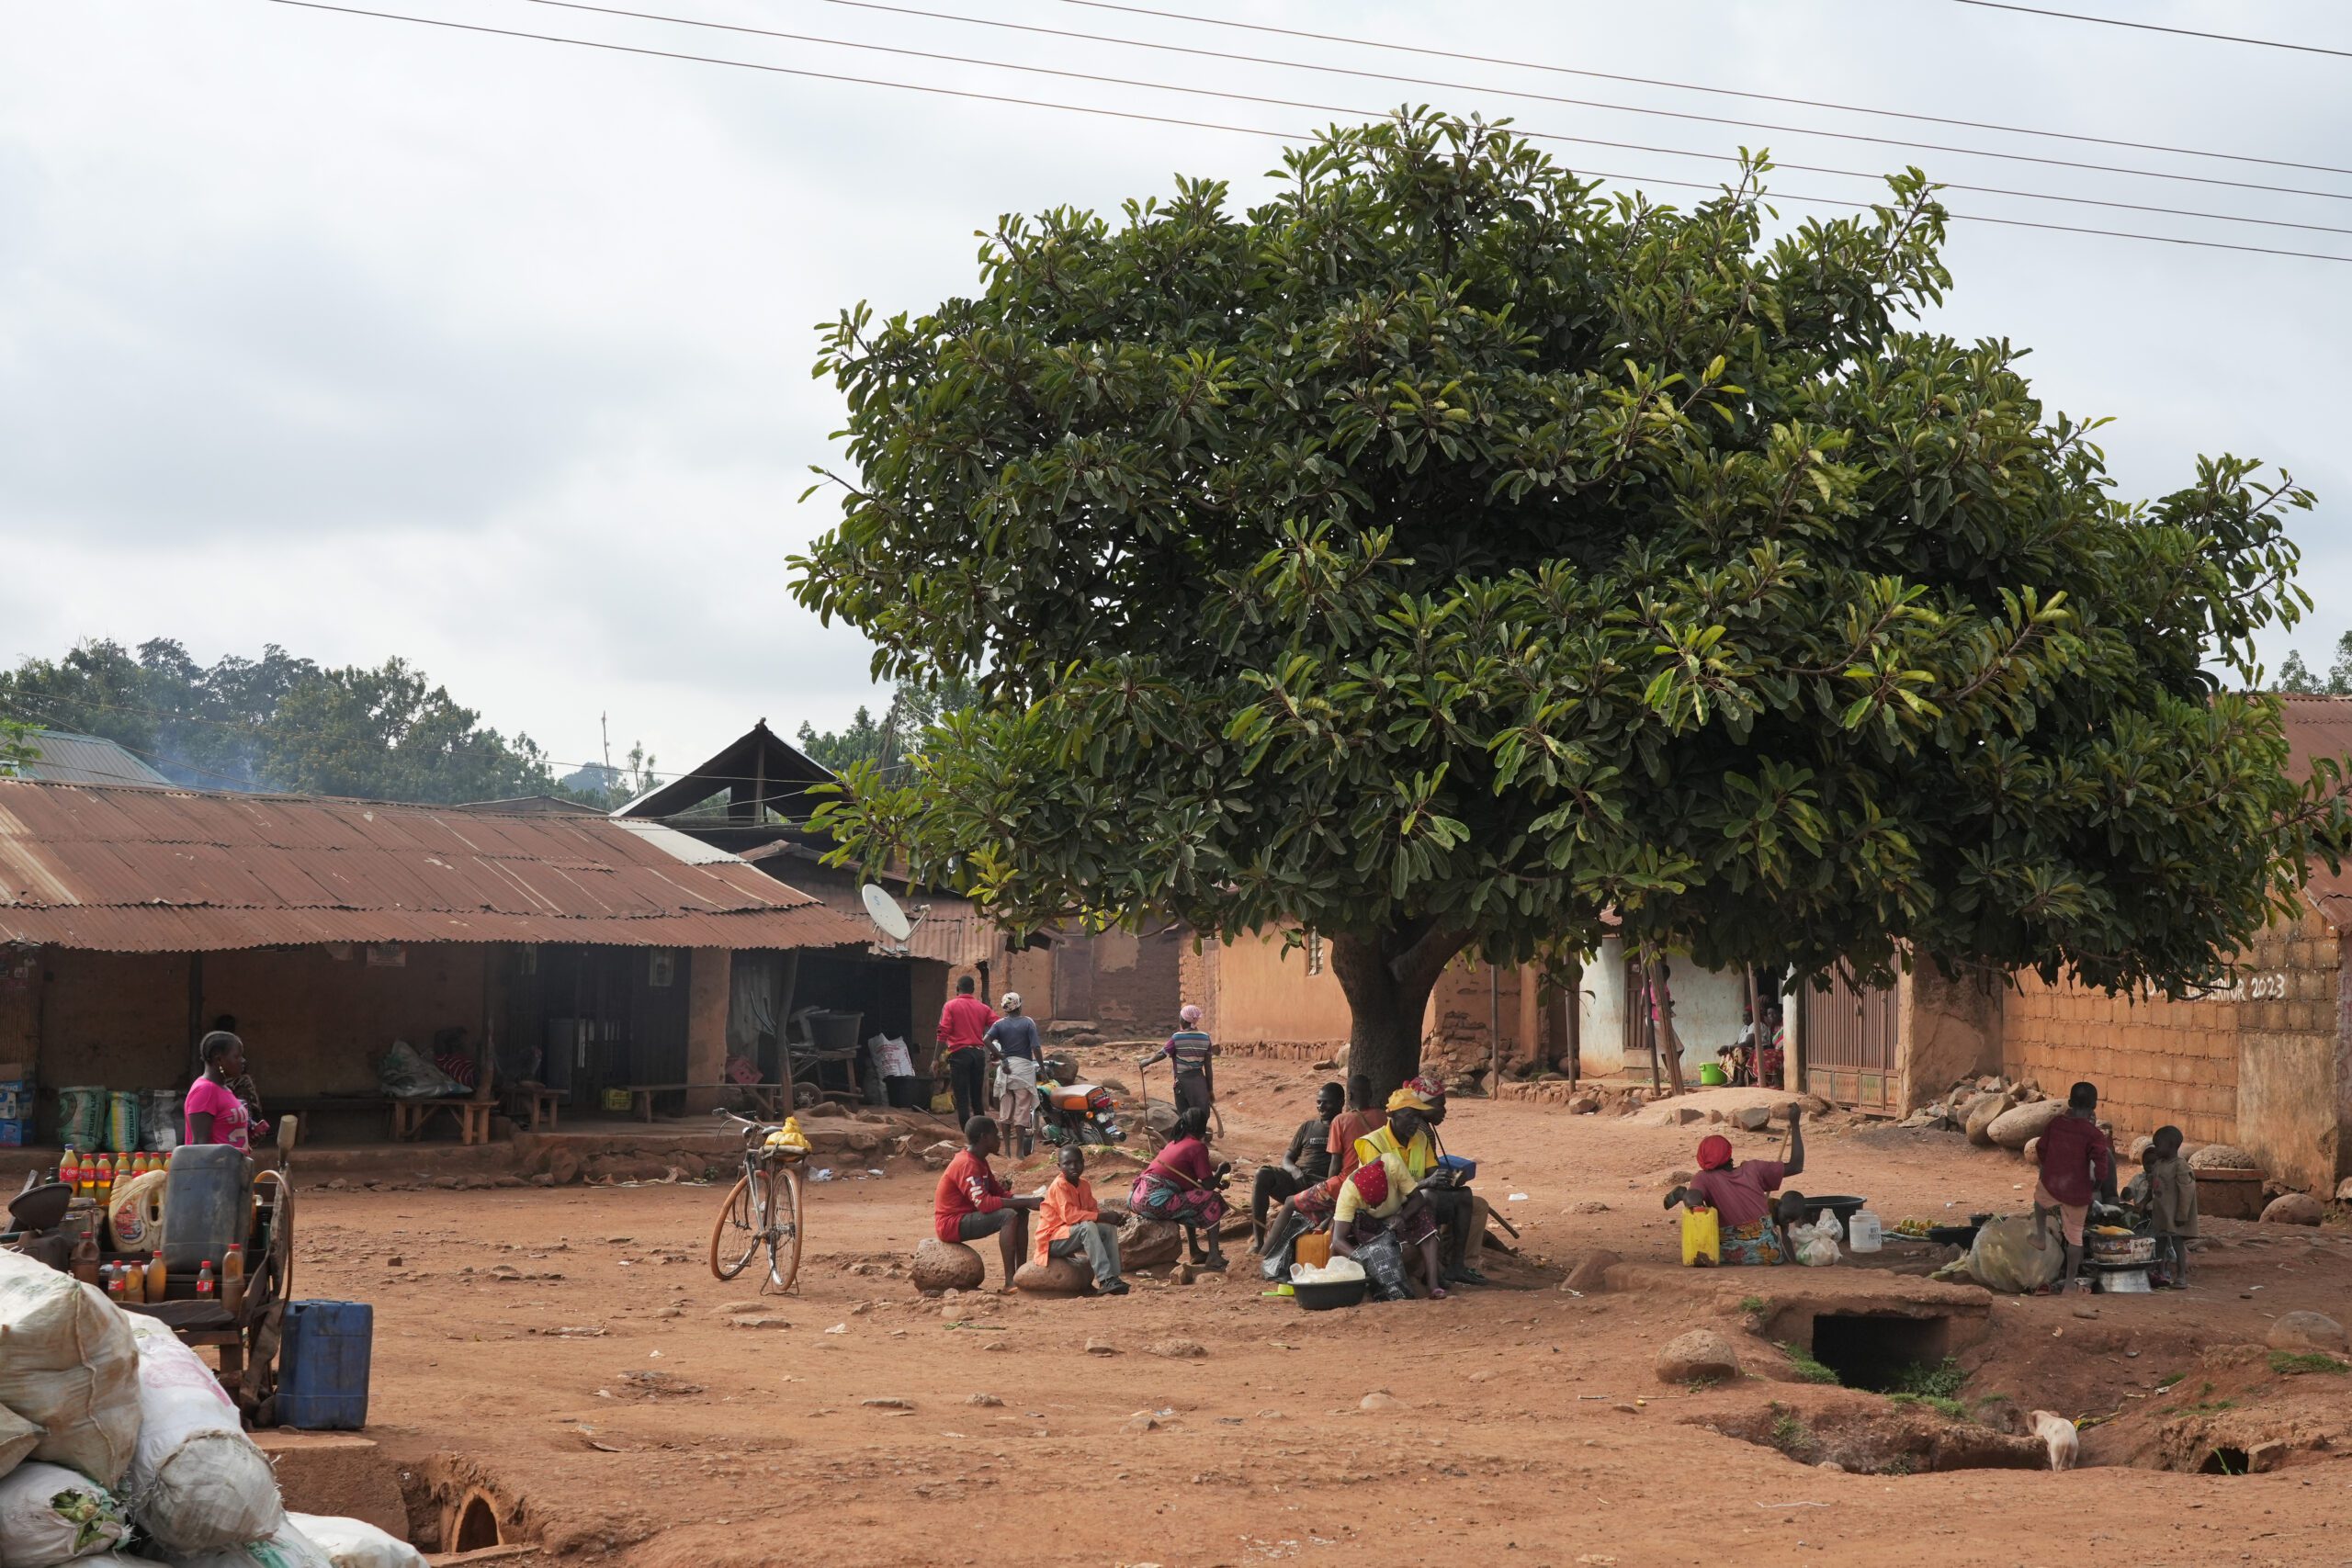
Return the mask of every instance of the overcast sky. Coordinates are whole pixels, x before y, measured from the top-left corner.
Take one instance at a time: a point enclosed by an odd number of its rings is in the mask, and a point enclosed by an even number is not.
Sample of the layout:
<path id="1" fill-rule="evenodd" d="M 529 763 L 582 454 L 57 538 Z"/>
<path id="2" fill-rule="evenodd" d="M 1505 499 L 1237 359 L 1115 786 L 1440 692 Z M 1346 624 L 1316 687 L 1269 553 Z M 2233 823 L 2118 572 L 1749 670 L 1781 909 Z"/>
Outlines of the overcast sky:
<path id="1" fill-rule="evenodd" d="M 863 643 L 790 604 L 785 558 L 831 522 L 828 501 L 797 502 L 840 415 L 831 387 L 809 379 L 817 323 L 855 299 L 919 310 L 972 284 L 977 231 L 1001 213 L 1163 193 L 1173 171 L 1224 175 L 1251 199 L 1276 143 L 1254 137 L 469 34 L 254 0 L 4 0 L 0 29 L 0 658 L 58 654 L 83 637 L 177 637 L 201 660 L 275 643 L 327 662 L 413 659 L 503 729 L 526 729 L 566 763 L 594 757 L 607 711 L 616 750 L 640 736 L 672 767 L 695 761 L 756 718 L 832 727 L 871 700 Z M 2185 147 L 2352 166 L 2352 60 L 2101 27 L 1935 0 L 1423 4 L 1161 0 L 1169 9 L 1559 65 Z M 2316 665 L 2352 621 L 2352 461 L 2342 435 L 2349 265 L 1956 222 L 1948 256 L 1959 281 L 1940 325 L 2030 344 L 2041 395 L 2069 412 L 2115 416 L 2103 444 L 2131 495 L 2187 483 L 2196 452 L 2230 450 L 2286 465 L 2322 499 L 2296 527 L 2317 609 L 2292 639 Z M 2352 194 L 2352 176 L 1962 130 L 1245 32 L 1057 0 L 912 0 L 924 9 L 1470 84 L 1455 91 L 1206 60 L 804 0 L 615 0 L 635 8 L 916 50 L 1380 110 L 1407 98 L 1518 119 L 1522 128 L 1719 154 L 1768 144 L 1780 160 L 1869 172 L 1916 163 L 1941 179 L 2352 228 L 2352 201 L 2108 174 L 1544 102 L 1534 93 Z M 520 0 L 354 0 L 372 8 L 813 70 L 1297 132 L 1334 115 L 639 21 Z M 2056 6 L 2352 49 L 2352 14 L 2324 0 L 2086 1 Z M 1953 193 L 1953 209 L 2342 254 L 2352 236 Z M 1558 145 L 1584 170 L 1713 181 L 1722 166 L 1690 157 Z M 1788 172 L 1781 191 L 1864 197 L 1865 180 Z"/>

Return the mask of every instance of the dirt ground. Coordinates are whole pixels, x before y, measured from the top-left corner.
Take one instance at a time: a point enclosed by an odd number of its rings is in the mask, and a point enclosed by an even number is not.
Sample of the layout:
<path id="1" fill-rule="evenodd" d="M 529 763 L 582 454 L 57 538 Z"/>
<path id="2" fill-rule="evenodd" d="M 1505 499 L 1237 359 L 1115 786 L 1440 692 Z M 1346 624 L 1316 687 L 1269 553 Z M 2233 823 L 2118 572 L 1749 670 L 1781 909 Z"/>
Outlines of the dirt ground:
<path id="1" fill-rule="evenodd" d="M 2352 1235 L 2218 1223 L 2188 1292 L 1993 1302 L 1987 1337 L 1962 1351 L 1962 1403 L 1996 1420 L 2002 1402 L 2114 1420 L 2084 1432 L 2085 1468 L 2065 1474 L 1983 1469 L 1906 1474 L 1832 1472 L 1727 1432 L 1809 1436 L 1943 1419 L 1870 1393 L 1799 1382 L 1751 1320 L 1839 1270 L 1624 1270 L 1626 1287 L 1577 1297 L 1556 1288 L 1566 1267 L 1595 1247 L 1667 1265 L 1678 1243 L 1658 1195 L 1703 1131 L 1524 1103 L 1465 1100 L 1446 1123 L 1448 1147 L 1482 1162 L 1478 1190 L 1523 1231 L 1526 1257 L 1490 1267 L 1506 1287 L 1317 1315 L 1261 1296 L 1253 1269 L 1185 1287 L 1141 1278 L 1125 1300 L 927 1299 L 883 1271 L 929 1234 L 933 1175 L 905 1159 L 883 1178 L 814 1185 L 798 1292 L 780 1299 L 713 1279 L 704 1258 L 719 1190 L 704 1184 L 368 1191 L 304 1177 L 297 1294 L 373 1301 L 377 1311 L 371 1434 L 407 1466 L 458 1461 L 492 1482 L 550 1555 L 673 1568 L 796 1562 L 850 1564 L 1694 1563 L 2352 1562 L 2352 1378 L 2274 1373 L 2259 1346 L 2274 1314 L 2352 1303 Z M 1943 1134 L 1874 1126 L 1813 1136 L 1804 1190 L 1866 1194 L 1887 1221 L 2021 1210 L 2029 1176 L 2014 1157 Z M 1280 1148 L 1321 1077 L 1302 1066 L 1228 1062 L 1225 1156 L 1254 1160 Z M 1718 1327 L 1737 1344 L 1747 1376 L 1695 1390 L 1658 1381 L 1657 1349 L 1690 1326 Z M 2212 1448 L 2275 1441 L 2269 1473 L 2194 1474 Z M 1743 1158 L 1776 1151 L 1778 1129 L 1732 1136 Z"/>

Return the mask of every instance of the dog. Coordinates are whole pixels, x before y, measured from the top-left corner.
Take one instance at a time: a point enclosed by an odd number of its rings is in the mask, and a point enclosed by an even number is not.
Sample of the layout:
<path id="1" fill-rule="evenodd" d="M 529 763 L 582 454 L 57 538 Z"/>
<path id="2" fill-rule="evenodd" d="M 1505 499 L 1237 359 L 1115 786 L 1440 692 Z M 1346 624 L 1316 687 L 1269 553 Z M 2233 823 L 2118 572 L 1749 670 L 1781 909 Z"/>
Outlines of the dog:
<path id="1" fill-rule="evenodd" d="M 2045 1410 L 2036 1410 L 2030 1415 L 2032 1432 L 2045 1443 L 2050 1456 L 2050 1467 L 2054 1472 L 2074 1469 L 2077 1460 L 2079 1444 L 2077 1429 L 2074 1422 L 2054 1413 Z"/>

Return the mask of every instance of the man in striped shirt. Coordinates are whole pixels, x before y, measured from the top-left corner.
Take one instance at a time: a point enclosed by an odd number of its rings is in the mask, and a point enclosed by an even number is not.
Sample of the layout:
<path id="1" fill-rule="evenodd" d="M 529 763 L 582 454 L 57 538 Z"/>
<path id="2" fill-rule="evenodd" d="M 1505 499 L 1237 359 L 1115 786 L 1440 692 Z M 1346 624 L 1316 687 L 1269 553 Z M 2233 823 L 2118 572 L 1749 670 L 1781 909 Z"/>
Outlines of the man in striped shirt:
<path id="1" fill-rule="evenodd" d="M 1174 1076 L 1174 1101 L 1179 1113 L 1194 1108 L 1208 1113 L 1214 1103 L 1213 1059 L 1219 1052 L 1210 1036 L 1198 1027 L 1203 1016 L 1201 1008 L 1187 1003 L 1179 1012 L 1182 1027 L 1157 1052 L 1138 1061 L 1139 1068 L 1165 1059 L 1172 1065 Z"/>

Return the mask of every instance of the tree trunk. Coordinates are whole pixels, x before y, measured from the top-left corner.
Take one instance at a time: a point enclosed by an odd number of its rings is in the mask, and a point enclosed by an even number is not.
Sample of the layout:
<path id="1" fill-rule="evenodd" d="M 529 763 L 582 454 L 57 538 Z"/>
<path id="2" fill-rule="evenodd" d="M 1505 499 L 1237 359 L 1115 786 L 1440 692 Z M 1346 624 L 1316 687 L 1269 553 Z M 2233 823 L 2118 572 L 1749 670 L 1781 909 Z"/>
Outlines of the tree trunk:
<path id="1" fill-rule="evenodd" d="M 1379 937 L 1333 936 L 1329 940 L 1332 970 L 1351 1009 L 1349 1075 L 1367 1077 L 1376 1104 L 1419 1070 L 1423 1024 L 1430 994 L 1445 965 L 1466 944 L 1466 937 L 1452 932 L 1410 930 L 1384 932 Z"/>
<path id="2" fill-rule="evenodd" d="M 1665 1060 L 1672 1095 L 1679 1096 L 1688 1091 L 1680 1066 L 1682 1044 L 1672 1021 L 1672 999 L 1666 963 L 1653 957 L 1644 965 L 1649 979 L 1650 1001 L 1659 1050 Z"/>

